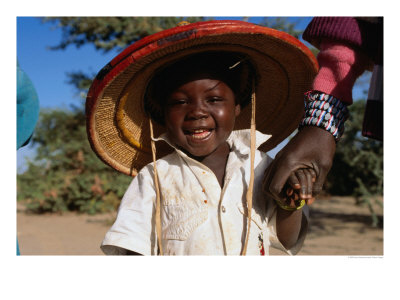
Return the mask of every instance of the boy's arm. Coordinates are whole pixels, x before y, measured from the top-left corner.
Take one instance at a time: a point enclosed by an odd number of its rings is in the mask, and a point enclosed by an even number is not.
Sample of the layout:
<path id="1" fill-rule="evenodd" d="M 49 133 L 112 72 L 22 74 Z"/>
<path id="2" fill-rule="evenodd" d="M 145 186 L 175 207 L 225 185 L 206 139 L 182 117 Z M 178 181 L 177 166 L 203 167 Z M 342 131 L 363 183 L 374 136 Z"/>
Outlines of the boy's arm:
<path id="1" fill-rule="evenodd" d="M 313 183 L 315 182 L 316 174 L 314 170 L 309 168 L 310 169 L 300 169 L 292 173 L 289 178 L 285 191 L 286 201 L 287 202 L 277 206 L 277 216 L 276 223 L 277 237 L 285 248 L 288 249 L 292 248 L 296 243 L 299 237 L 300 231 L 303 224 L 303 209 L 294 210 L 300 203 L 299 199 L 304 199 L 307 204 L 313 202 L 312 193 Z"/>
<path id="2" fill-rule="evenodd" d="M 278 199 L 273 200 L 276 204 L 276 215 L 273 224 L 275 234 L 277 239 L 281 245 L 279 248 L 284 247 L 286 251 L 295 247 L 299 240 L 305 240 L 301 236 L 307 228 L 307 218 L 304 216 L 309 214 L 303 211 L 304 202 L 310 205 L 314 199 L 312 196 L 312 189 L 316 176 L 315 171 L 311 169 L 300 169 L 291 174 L 285 188 L 284 187 L 285 194 Z M 302 205 L 301 199 L 304 200 Z M 280 200 L 285 199 L 284 201 Z"/>
<path id="3" fill-rule="evenodd" d="M 303 221 L 303 213 L 302 209 L 294 211 L 288 211 L 283 209 L 278 206 L 277 209 L 276 226 L 276 230 L 277 236 L 282 245 L 287 249 L 291 249 L 295 245 L 298 240 Z"/>
<path id="4" fill-rule="evenodd" d="M 268 209 L 268 224 L 269 246 L 282 251 L 290 255 L 296 255 L 300 250 L 306 237 L 308 229 L 308 220 L 309 216 L 308 207 L 306 206 L 299 210 L 292 212 L 283 210 L 277 205 L 275 200 L 267 197 Z"/>

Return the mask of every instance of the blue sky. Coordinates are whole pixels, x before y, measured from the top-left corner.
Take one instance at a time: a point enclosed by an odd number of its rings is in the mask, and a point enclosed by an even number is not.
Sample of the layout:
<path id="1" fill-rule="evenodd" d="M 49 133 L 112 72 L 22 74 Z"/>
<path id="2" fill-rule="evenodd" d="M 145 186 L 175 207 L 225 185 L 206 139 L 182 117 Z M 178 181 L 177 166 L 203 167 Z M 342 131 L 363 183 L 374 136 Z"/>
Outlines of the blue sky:
<path id="1" fill-rule="evenodd" d="M 20 66 L 28 75 L 32 81 L 38 93 L 41 107 L 60 107 L 77 102 L 76 91 L 71 86 L 66 83 L 67 78 L 65 73 L 81 70 L 89 70 L 97 73 L 104 65 L 116 55 L 116 52 L 104 54 L 96 50 L 91 46 L 84 46 L 78 49 L 73 46 L 69 47 L 65 50 L 50 50 L 49 47 L 57 45 L 61 40 L 62 37 L 61 30 L 51 23 L 42 23 L 40 18 L 22 17 L 17 17 L 17 57 Z"/>
<path id="2" fill-rule="evenodd" d="M 77 93 L 73 86 L 67 84 L 67 73 L 81 70 L 88 73 L 96 73 L 114 57 L 118 53 L 114 51 L 107 53 L 100 51 L 96 51 L 92 45 L 87 45 L 77 48 L 71 45 L 64 50 L 50 50 L 49 47 L 57 45 L 62 40 L 62 32 L 60 28 L 56 28 L 54 23 L 42 23 L 41 19 L 37 17 L 16 17 L 17 33 L 17 45 L 16 52 L 18 61 L 20 66 L 28 75 L 32 81 L 37 91 L 41 108 L 67 108 L 72 104 L 78 104 L 82 100 Z M 17 150 L 17 168 L 19 172 L 25 169 L 25 157 L 30 157 L 33 153 L 33 149 L 27 146 Z M 292 18 L 298 21 L 297 25 L 299 29 L 304 29 L 310 21 L 311 17 Z M 261 19 L 261 17 L 251 17 L 248 21 L 258 23 Z M 225 19 L 241 19 L 241 17 L 222 17 Z"/>

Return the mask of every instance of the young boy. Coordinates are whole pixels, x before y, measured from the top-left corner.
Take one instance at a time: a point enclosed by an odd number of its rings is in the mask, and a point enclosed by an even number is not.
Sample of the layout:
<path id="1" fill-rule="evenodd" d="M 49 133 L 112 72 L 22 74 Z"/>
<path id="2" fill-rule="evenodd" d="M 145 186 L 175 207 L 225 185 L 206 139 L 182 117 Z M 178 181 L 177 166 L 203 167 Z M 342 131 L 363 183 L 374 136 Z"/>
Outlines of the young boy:
<path id="1" fill-rule="evenodd" d="M 116 221 L 102 242 L 102 250 L 107 254 L 137 254 L 150 255 L 160 253 L 168 255 L 237 255 L 245 253 L 254 255 L 267 253 L 270 245 L 292 254 L 297 253 L 305 238 L 307 222 L 303 209 L 304 202 L 297 201 L 299 187 L 306 191 L 300 195 L 304 199 L 309 198 L 314 174 L 309 170 L 300 170 L 294 173 L 288 183 L 297 191 L 288 195 L 288 203 L 278 203 L 266 197 L 262 188 L 263 173 L 271 160 L 265 153 L 250 148 L 251 134 L 249 129 L 234 130 L 243 111 L 247 108 L 253 94 L 263 81 L 263 75 L 251 56 L 245 53 L 209 49 L 192 53 L 187 53 L 163 63 L 153 70 L 141 97 L 144 110 L 150 118 L 164 128 L 165 134 L 154 140 L 166 142 L 174 151 L 170 154 L 143 167 L 131 183 L 121 203 Z M 134 86 L 131 81 L 122 91 L 118 105 L 129 112 L 125 105 L 134 99 L 131 93 Z M 127 125 L 120 123 L 123 116 L 117 109 L 116 122 L 120 128 L 120 134 L 128 140 Z M 271 137 L 256 131 L 256 148 Z M 253 186 L 251 208 L 246 197 L 249 186 Z M 161 230 L 157 231 L 157 209 L 160 209 Z M 160 191 L 161 206 L 157 206 L 157 195 Z M 143 141 L 138 145 L 130 141 L 144 152 Z M 246 28 L 247 23 L 232 23 Z M 251 216 L 251 224 L 247 224 L 249 211 Z M 88 100 L 90 106 L 93 91 Z M 92 145 L 96 149 L 95 143 L 91 139 Z M 252 150 L 255 155 L 252 163 Z"/>

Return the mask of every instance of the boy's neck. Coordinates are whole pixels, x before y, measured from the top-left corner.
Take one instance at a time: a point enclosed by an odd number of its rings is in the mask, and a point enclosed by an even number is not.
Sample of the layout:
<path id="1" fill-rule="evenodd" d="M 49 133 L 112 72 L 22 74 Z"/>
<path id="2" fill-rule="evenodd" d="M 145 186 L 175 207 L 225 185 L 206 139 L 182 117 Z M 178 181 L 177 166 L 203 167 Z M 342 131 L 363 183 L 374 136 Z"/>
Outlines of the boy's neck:
<path id="1" fill-rule="evenodd" d="M 200 162 L 206 166 L 211 170 L 212 170 L 216 177 L 222 189 L 225 175 L 226 166 L 228 158 L 230 151 L 230 145 L 226 142 L 223 146 L 219 147 L 213 152 L 206 156 L 202 157 L 196 157 L 189 155 L 192 158 Z"/>

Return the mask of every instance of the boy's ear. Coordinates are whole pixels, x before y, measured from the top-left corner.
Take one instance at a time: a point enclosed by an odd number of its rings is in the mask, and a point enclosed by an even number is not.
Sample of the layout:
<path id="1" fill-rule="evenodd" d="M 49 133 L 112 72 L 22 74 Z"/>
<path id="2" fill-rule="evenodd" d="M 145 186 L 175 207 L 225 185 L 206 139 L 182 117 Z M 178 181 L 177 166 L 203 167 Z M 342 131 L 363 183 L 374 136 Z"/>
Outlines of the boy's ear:
<path id="1" fill-rule="evenodd" d="M 238 117 L 241 111 L 240 103 L 239 105 L 238 103 L 235 107 L 235 117 Z"/>

